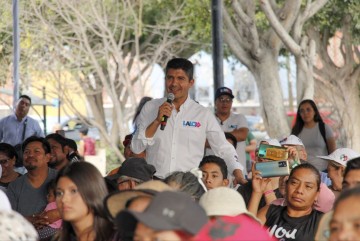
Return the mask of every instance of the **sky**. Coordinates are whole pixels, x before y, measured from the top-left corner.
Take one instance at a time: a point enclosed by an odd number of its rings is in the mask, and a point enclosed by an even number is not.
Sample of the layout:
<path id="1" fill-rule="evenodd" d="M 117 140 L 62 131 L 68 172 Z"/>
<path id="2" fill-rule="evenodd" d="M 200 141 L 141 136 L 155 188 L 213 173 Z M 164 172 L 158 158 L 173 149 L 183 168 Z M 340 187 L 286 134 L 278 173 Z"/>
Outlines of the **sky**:
<path id="1" fill-rule="evenodd" d="M 211 91 L 213 91 L 213 69 L 212 56 L 204 51 L 202 51 L 195 54 L 188 59 L 195 64 L 195 88 L 207 88 Z M 233 58 L 229 58 L 228 60 L 224 59 L 223 65 L 224 71 L 224 85 L 230 88 L 234 88 L 234 73 L 238 71 L 247 71 L 247 68 Z M 164 73 L 160 66 L 156 65 L 153 70 L 150 76 L 151 82 L 151 93 L 148 94 L 155 98 L 159 98 L 163 97 L 164 93 L 164 82 L 158 79 L 164 80 Z M 280 79 L 284 98 L 287 99 L 288 98 L 288 94 L 287 73 L 286 69 L 281 67 L 279 71 Z M 291 64 L 293 84 L 292 86 L 293 90 L 293 94 L 296 95 L 296 83 L 295 85 L 296 73 L 295 63 L 294 59 L 291 59 Z M 285 57 L 280 57 L 278 61 L 285 62 Z M 211 92 L 209 98 L 213 100 L 213 92 Z"/>

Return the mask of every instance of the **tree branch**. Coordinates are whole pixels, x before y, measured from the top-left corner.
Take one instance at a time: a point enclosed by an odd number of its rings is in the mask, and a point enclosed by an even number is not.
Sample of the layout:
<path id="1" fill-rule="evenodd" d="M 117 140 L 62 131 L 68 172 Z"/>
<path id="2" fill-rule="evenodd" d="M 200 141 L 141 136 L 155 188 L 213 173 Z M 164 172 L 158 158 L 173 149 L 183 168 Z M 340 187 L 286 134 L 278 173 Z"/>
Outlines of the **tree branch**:
<path id="1" fill-rule="evenodd" d="M 311 18 L 321 9 L 322 9 L 329 0 L 315 0 L 314 2 L 310 0 L 308 0 L 304 11 L 300 15 L 301 23 L 303 24 Z"/>
<path id="2" fill-rule="evenodd" d="M 229 46 L 232 50 L 233 54 L 241 61 L 241 63 L 248 67 L 249 69 L 253 69 L 251 65 L 251 58 L 248 54 L 243 48 L 239 47 L 238 43 L 228 31 L 225 31 L 224 34 L 224 39 L 225 41 Z"/>
<path id="3" fill-rule="evenodd" d="M 285 29 L 283 25 L 280 22 L 273 11 L 268 1 L 269 0 L 261 0 L 261 5 L 260 3 L 261 8 L 265 14 L 270 24 L 274 30 L 277 34 L 277 36 L 281 39 L 283 43 L 289 50 L 291 52 L 295 55 L 299 55 L 301 52 L 300 46 L 295 42 Z M 298 8 L 294 7 L 294 10 L 287 13 L 287 17 L 290 18 L 295 17 L 290 15 L 297 15 L 296 9 Z M 290 23 L 292 21 L 288 21 L 287 25 L 291 26 Z M 290 0 L 293 2 L 296 0 Z M 298 3 L 299 5 L 299 1 L 295 1 Z M 274 40 L 273 36 L 271 40 Z"/>
<path id="4" fill-rule="evenodd" d="M 299 13 L 299 15 L 295 22 L 294 26 L 293 27 L 293 37 L 295 41 L 295 42 L 299 42 L 300 40 L 303 29 L 303 27 L 306 21 L 309 19 L 321 9 L 328 1 L 329 0 L 317 0 L 314 2 L 311 1 L 313 0 L 307 0 L 307 5 L 306 3 L 305 10 L 301 13 Z"/>
<path id="5" fill-rule="evenodd" d="M 247 9 L 248 15 L 244 12 L 240 5 L 237 1 L 233 1 L 232 4 L 234 10 L 237 15 L 241 20 L 243 23 L 243 25 L 247 27 L 250 34 L 248 40 L 251 44 L 251 49 L 252 55 L 256 56 L 254 57 L 259 57 L 260 53 L 260 50 L 259 37 L 255 22 L 255 9 L 256 9 L 253 1 L 251 0 L 247 2 Z"/>
<path id="6" fill-rule="evenodd" d="M 227 32 L 225 29 L 224 34 L 230 35 L 231 33 L 232 38 L 234 38 L 240 47 L 245 50 L 250 50 L 250 46 L 245 40 L 245 38 L 242 38 L 239 34 L 238 30 L 235 27 L 226 9 L 223 8 L 223 15 L 224 23 L 223 21 L 224 27 L 226 30 L 227 28 Z"/>

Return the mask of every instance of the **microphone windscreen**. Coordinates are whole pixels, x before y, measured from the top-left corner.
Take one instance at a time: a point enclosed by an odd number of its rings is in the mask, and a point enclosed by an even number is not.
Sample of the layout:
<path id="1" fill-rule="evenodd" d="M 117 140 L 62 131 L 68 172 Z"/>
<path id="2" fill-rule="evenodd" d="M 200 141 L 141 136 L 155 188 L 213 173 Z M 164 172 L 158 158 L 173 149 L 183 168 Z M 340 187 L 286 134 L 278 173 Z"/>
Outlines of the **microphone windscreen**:
<path id="1" fill-rule="evenodd" d="M 173 93 L 169 93 L 167 97 L 167 100 L 170 100 L 172 102 L 175 98 L 174 94 Z"/>

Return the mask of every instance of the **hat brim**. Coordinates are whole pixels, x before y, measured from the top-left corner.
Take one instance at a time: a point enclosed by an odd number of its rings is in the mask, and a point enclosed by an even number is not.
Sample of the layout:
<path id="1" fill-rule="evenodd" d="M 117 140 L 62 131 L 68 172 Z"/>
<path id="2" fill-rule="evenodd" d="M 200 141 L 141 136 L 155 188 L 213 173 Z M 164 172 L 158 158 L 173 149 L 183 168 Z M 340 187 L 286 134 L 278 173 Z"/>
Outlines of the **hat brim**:
<path id="1" fill-rule="evenodd" d="M 169 222 L 169 220 L 157 214 L 154 214 L 146 211 L 141 213 L 140 212 L 128 211 L 130 213 L 136 218 L 138 222 L 140 222 L 156 231 L 171 230 L 179 230 L 183 228 L 174 224 Z"/>
<path id="2" fill-rule="evenodd" d="M 150 190 L 137 190 L 133 189 L 131 190 L 119 191 L 112 193 L 105 198 L 104 200 L 104 204 L 106 212 L 108 216 L 111 220 L 114 220 L 117 214 L 123 210 L 124 210 L 127 203 L 127 202 L 133 198 L 141 196 L 154 196 L 157 192 L 158 191 Z"/>
<path id="3" fill-rule="evenodd" d="M 328 156 L 316 156 L 319 158 L 327 160 L 334 160 L 332 159 Z"/>
<path id="4" fill-rule="evenodd" d="M 344 164 L 337 161 L 333 159 L 332 159 L 328 156 L 316 156 L 319 158 L 323 159 L 327 161 L 332 161 L 341 165 L 342 166 L 346 166 Z"/>
<path id="5" fill-rule="evenodd" d="M 223 92 L 224 93 L 220 93 L 215 99 L 219 98 L 220 96 L 227 95 L 231 97 L 233 99 L 234 99 L 234 95 L 233 95 L 229 93 Z"/>
<path id="6" fill-rule="evenodd" d="M 105 178 L 111 181 L 117 180 L 120 176 L 119 174 L 114 174 L 112 175 L 106 176 Z"/>

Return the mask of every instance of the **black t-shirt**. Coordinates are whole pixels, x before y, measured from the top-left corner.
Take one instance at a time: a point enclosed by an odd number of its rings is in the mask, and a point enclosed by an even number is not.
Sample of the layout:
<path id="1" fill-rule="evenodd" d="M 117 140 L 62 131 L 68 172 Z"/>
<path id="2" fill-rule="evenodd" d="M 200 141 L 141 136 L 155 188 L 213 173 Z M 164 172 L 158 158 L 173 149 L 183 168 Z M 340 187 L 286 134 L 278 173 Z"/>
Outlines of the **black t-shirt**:
<path id="1" fill-rule="evenodd" d="M 10 183 L 11 182 L 0 182 L 0 187 L 4 187 L 6 190 L 7 188 Z M 17 178 L 23 175 L 19 173 L 16 174 L 18 174 Z"/>
<path id="2" fill-rule="evenodd" d="M 242 196 L 244 199 L 246 206 L 248 206 L 251 197 L 252 191 L 252 182 L 250 181 L 244 185 L 241 185 L 237 190 Z M 262 196 L 259 205 L 258 210 L 259 210 L 266 205 L 266 202 L 264 196 Z M 280 193 L 279 189 L 275 189 L 274 191 L 277 198 L 282 198 L 282 196 Z"/>
<path id="3" fill-rule="evenodd" d="M 266 215 L 266 221 L 265 226 L 267 226 L 270 233 L 281 241 L 307 241 L 314 240 L 315 235 L 317 228 L 319 222 L 323 213 L 316 210 L 314 210 L 308 215 L 301 217 L 291 217 L 287 214 L 286 207 L 280 206 L 270 205 Z"/>

